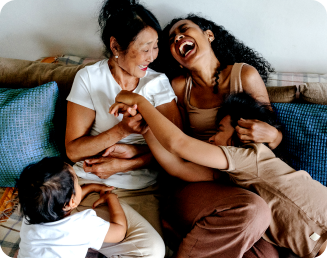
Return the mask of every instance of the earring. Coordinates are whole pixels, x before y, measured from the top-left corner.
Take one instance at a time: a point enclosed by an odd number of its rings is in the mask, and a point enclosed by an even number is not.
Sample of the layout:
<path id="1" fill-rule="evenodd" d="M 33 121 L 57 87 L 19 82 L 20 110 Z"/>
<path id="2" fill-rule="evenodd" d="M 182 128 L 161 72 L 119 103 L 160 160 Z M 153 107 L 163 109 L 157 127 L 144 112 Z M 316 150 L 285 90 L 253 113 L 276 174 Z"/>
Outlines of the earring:
<path id="1" fill-rule="evenodd" d="M 212 36 L 210 39 L 209 37 L 209 39 L 210 44 L 213 40 Z"/>
<path id="2" fill-rule="evenodd" d="M 183 67 L 184 66 L 180 65 L 180 68 L 183 69 Z"/>

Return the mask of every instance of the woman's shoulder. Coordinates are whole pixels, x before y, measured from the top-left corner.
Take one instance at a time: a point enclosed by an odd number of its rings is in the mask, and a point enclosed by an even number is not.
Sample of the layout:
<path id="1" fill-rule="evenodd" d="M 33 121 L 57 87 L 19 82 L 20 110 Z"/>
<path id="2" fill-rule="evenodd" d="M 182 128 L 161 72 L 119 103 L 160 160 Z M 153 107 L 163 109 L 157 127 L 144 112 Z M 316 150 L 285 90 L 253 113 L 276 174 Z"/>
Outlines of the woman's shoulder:
<path id="1" fill-rule="evenodd" d="M 150 68 L 148 68 L 145 77 L 143 77 L 144 79 L 151 80 L 158 80 L 163 79 L 168 80 L 168 78 L 164 73 L 158 72 Z"/>
<path id="2" fill-rule="evenodd" d="M 92 73 L 97 73 L 95 72 L 100 71 L 106 69 L 107 69 L 108 64 L 107 66 L 108 59 L 104 59 L 90 65 L 87 65 L 78 71 L 79 76 L 80 75 L 84 75 Z"/>

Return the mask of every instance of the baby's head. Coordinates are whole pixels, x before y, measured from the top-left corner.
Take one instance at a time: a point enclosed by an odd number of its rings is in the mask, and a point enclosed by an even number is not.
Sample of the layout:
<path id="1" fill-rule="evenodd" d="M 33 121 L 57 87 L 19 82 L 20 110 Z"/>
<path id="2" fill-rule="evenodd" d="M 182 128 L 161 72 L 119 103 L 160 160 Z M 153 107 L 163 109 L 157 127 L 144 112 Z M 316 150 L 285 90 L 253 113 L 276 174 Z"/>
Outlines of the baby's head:
<path id="1" fill-rule="evenodd" d="M 19 201 L 23 215 L 30 224 L 36 224 L 57 221 L 68 215 L 72 209 L 80 203 L 81 189 L 77 181 L 77 177 L 72 167 L 66 163 L 59 157 L 54 157 L 50 158 L 43 158 L 40 162 L 26 166 L 17 182 L 18 193 Z"/>
<path id="2" fill-rule="evenodd" d="M 217 129 L 217 133 L 209 139 L 210 144 L 225 146 L 238 146 L 243 145 L 239 138 L 235 129 L 238 124 L 238 122 L 241 118 L 246 119 L 256 119 L 265 122 L 270 125 L 278 129 L 279 127 L 276 122 L 276 117 L 274 113 L 271 108 L 270 104 L 264 103 L 259 102 L 252 98 L 249 94 L 243 92 L 229 95 L 220 108 L 219 108 L 216 119 Z"/>

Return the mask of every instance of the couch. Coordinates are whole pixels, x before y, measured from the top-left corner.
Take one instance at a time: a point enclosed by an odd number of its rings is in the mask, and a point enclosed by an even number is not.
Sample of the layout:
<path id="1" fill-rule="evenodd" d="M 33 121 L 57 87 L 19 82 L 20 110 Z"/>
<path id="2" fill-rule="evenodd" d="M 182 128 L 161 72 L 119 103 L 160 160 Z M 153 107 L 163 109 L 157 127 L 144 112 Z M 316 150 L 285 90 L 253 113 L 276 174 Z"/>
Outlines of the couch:
<path id="1" fill-rule="evenodd" d="M 17 105 L 17 110 L 14 105 L 7 113 L 0 113 L 0 132 L 5 131 L 6 135 L 0 133 L 0 142 L 5 141 L 7 148 L 0 147 L 1 160 L 0 164 L 0 179 L 1 187 L 0 211 L 1 215 L 0 220 L 0 243 L 7 254 L 12 256 L 14 251 L 18 247 L 17 232 L 19 228 L 19 214 L 16 208 L 16 203 L 11 201 L 16 199 L 17 194 L 12 187 L 13 181 L 6 181 L 1 179 L 7 171 L 9 176 L 18 175 L 14 170 L 14 164 L 18 167 L 23 155 L 27 163 L 50 153 L 65 156 L 64 141 L 64 134 L 66 119 L 66 98 L 70 90 L 75 75 L 78 70 L 95 62 L 64 62 L 54 63 L 59 60 L 55 58 L 42 59 L 43 62 L 22 60 L 6 58 L 0 58 L 0 90 L 0 95 L 7 89 L 41 89 L 42 85 L 46 84 L 45 89 L 50 87 L 52 91 L 50 95 L 44 95 L 44 99 L 35 100 L 37 92 L 30 95 L 27 104 L 23 103 L 23 107 Z M 271 101 L 281 123 L 285 123 L 287 129 L 284 134 L 284 140 L 290 140 L 280 146 L 285 156 L 292 152 L 294 156 L 284 158 L 291 161 L 292 165 L 302 166 L 302 161 L 305 157 L 311 162 L 308 167 L 312 168 L 311 158 L 307 155 L 312 148 L 322 149 L 315 161 L 320 167 L 313 166 L 312 176 L 326 185 L 327 172 L 321 171 L 327 168 L 327 156 L 326 149 L 327 133 L 323 125 L 327 122 L 327 94 L 327 75 L 309 74 L 275 73 L 270 76 L 267 85 L 267 90 Z M 22 117 L 20 116 L 31 103 L 36 104 L 32 112 L 47 112 L 51 115 L 47 119 L 47 125 L 42 133 L 47 135 L 46 147 L 42 147 L 44 142 L 35 147 L 39 153 L 27 151 L 15 154 L 8 154 L 8 148 L 14 145 L 13 140 L 6 138 L 7 134 L 18 127 L 17 123 L 24 119 L 31 114 L 26 114 Z M 315 123 L 319 120 L 318 129 L 312 128 L 300 120 L 316 113 L 309 122 Z M 281 249 L 281 257 L 296 257 L 286 250 Z M 313 130 L 318 137 L 313 141 L 315 145 L 310 145 L 313 139 L 307 134 Z M 30 133 L 35 133 L 40 127 L 43 117 L 37 119 L 38 126 Z M 299 135 L 307 139 L 300 141 L 300 145 L 293 145 Z M 0 103 L 0 110 L 6 103 L 12 101 L 5 98 Z M 7 121 L 14 121 L 11 128 L 5 128 Z M 90 252 L 87 257 L 101 257 L 96 253 Z M 52 102 L 56 98 L 51 110 L 44 111 Z M 48 148 L 47 152 L 41 152 L 40 148 Z M 33 122 L 23 132 L 27 131 L 33 126 Z M 294 153 L 300 149 L 304 151 L 300 154 Z M 27 148 L 31 147 L 32 142 L 27 142 Z M 299 114 L 299 118 L 294 118 L 294 114 Z M 19 136 L 15 141 L 20 144 Z M 18 96 L 18 103 L 23 98 Z M 27 91 L 21 90 L 20 95 Z M 48 149 L 54 149 L 52 153 Z M 31 120 L 35 118 L 27 117 Z M 166 225 L 167 230 L 170 225 Z"/>

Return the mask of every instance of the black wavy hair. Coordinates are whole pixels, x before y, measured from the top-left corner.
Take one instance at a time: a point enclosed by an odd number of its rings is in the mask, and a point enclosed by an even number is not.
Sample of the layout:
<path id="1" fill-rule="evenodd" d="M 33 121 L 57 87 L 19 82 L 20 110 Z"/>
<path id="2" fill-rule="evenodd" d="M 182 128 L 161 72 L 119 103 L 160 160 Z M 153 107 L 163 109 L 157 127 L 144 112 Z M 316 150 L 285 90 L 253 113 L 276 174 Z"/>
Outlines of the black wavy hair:
<path id="1" fill-rule="evenodd" d="M 251 97 L 251 95 L 245 92 L 240 93 L 234 93 L 229 95 L 224 101 L 217 114 L 216 119 L 216 125 L 218 126 L 221 120 L 228 115 L 232 116 L 231 117 L 231 125 L 235 128 L 238 124 L 239 118 L 248 119 L 256 119 L 264 122 L 274 127 L 280 131 L 281 127 L 277 122 L 277 118 L 276 115 L 272 109 L 270 103 L 266 103 L 260 102 Z M 232 137 L 233 143 L 234 141 L 234 146 L 239 146 L 243 144 L 238 137 L 236 130 Z"/>
<path id="2" fill-rule="evenodd" d="M 110 38 L 113 36 L 117 41 L 122 51 L 127 51 L 130 43 L 134 41 L 140 32 L 147 27 L 152 27 L 160 35 L 162 31 L 159 22 L 153 14 L 136 0 L 105 0 L 99 14 L 98 21 L 101 31 L 101 38 L 105 46 L 104 55 L 108 57 L 113 54 L 110 48 Z"/>
<path id="3" fill-rule="evenodd" d="M 159 43 L 160 52 L 159 59 L 157 63 L 156 69 L 167 74 L 170 79 L 186 73 L 179 66 L 179 64 L 172 56 L 170 52 L 169 41 L 169 32 L 174 24 L 181 20 L 189 20 L 198 25 L 203 31 L 210 30 L 213 32 L 215 38 L 211 43 L 212 48 L 221 65 L 216 74 L 216 82 L 218 87 L 218 80 L 220 71 L 226 68 L 227 65 L 232 65 L 235 63 L 239 63 L 243 62 L 253 66 L 257 69 L 264 82 L 266 83 L 268 78 L 269 73 L 274 71 L 274 70 L 268 61 L 263 58 L 259 53 L 248 47 L 236 38 L 222 26 L 220 26 L 213 22 L 195 14 L 191 13 L 184 17 L 176 18 L 166 25 L 166 26 L 163 30 L 161 39 Z"/>
<path id="4" fill-rule="evenodd" d="M 74 182 L 74 175 L 69 170 L 69 166 L 59 157 L 46 157 L 37 163 L 29 165 L 24 169 L 17 181 L 16 187 L 18 191 L 19 202 L 21 206 L 21 211 L 26 220 L 31 224 L 36 224 L 57 221 L 65 217 L 67 213 L 63 209 L 69 202 L 72 196 L 75 195 Z"/>

